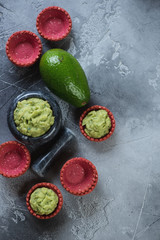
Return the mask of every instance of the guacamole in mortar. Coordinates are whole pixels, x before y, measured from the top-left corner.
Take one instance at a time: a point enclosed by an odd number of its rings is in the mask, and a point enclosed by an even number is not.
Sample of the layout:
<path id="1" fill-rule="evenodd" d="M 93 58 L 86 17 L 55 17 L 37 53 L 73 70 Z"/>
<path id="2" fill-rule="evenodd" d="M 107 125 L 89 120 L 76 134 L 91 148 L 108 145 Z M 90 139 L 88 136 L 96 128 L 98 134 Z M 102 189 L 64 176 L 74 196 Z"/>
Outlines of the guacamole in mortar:
<path id="1" fill-rule="evenodd" d="M 89 112 L 85 117 L 82 122 L 82 126 L 85 126 L 85 128 L 84 130 L 88 136 L 95 138 L 100 138 L 104 136 L 109 133 L 111 126 L 111 120 L 108 115 L 107 111 L 100 109 L 102 110 L 94 110 Z"/>
<path id="2" fill-rule="evenodd" d="M 26 100 L 19 101 L 15 110 L 14 111 L 14 121 L 16 125 L 18 131 L 25 135 L 33 137 L 38 137 L 46 133 L 54 123 L 54 118 L 53 113 L 50 106 L 48 102 L 42 99 L 38 98 L 30 98 Z"/>
<path id="3" fill-rule="evenodd" d="M 58 204 L 58 197 L 56 193 L 52 190 L 48 188 L 44 187 L 40 187 L 33 191 L 33 192 L 30 197 L 30 202 L 31 208 L 37 213 L 35 214 L 42 215 L 48 215 L 52 213 L 56 208 Z"/>

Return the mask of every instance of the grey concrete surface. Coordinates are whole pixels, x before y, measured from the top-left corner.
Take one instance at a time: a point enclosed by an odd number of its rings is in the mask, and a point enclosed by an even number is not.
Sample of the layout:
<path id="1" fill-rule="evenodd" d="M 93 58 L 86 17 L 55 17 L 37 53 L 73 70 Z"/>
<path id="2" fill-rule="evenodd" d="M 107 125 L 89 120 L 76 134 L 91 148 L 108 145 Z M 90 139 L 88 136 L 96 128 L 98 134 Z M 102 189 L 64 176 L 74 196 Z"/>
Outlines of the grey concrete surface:
<path id="1" fill-rule="evenodd" d="M 30 169 L 21 177 L 14 179 L 0 178 L 0 240 L 53 240 L 143 240 L 160 240 L 160 115 L 160 0 L 154 0 L 67 0 L 44 1 L 40 0 L 0 0 L 0 130 L 0 143 L 14 139 L 7 126 L 7 109 L 17 95 L 26 90 L 41 90 L 46 88 L 41 80 L 38 69 L 38 64 L 26 69 L 17 68 L 8 59 L 5 52 L 5 45 L 7 40 L 12 33 L 19 30 L 31 30 L 38 35 L 35 24 L 38 13 L 46 7 L 54 5 L 62 7 L 70 13 L 73 23 L 72 31 L 66 39 L 57 43 L 51 43 L 41 38 L 44 52 L 51 48 L 58 47 L 65 49 L 77 58 L 86 73 L 91 91 L 91 99 L 88 105 L 82 109 L 76 109 L 67 103 L 57 98 L 63 113 L 63 123 L 75 133 L 77 141 L 65 149 L 57 158 L 45 179 L 40 179 Z M 59 172 L 64 162 L 70 158 L 82 156 L 88 159 L 94 163 L 99 173 L 99 180 L 96 188 L 92 193 L 83 197 L 78 197 L 71 195 L 64 190 L 60 183 Z M 64 197 L 64 204 L 62 210 L 55 218 L 45 221 L 41 221 L 31 216 L 26 207 L 25 200 L 26 193 L 32 185 L 43 180 L 51 182 L 59 187 Z M 112 137 L 106 141 L 101 143 L 90 142 L 81 135 L 78 125 L 79 116 L 85 108 L 94 104 L 104 105 L 113 112 L 116 120 L 116 130 Z"/>

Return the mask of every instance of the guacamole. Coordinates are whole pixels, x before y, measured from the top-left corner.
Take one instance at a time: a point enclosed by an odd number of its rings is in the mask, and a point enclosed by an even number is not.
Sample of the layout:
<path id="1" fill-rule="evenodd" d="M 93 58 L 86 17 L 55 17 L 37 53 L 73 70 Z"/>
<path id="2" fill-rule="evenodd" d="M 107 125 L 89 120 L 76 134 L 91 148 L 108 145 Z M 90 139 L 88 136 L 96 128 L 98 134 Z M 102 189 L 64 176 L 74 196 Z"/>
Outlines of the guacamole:
<path id="1" fill-rule="evenodd" d="M 82 126 L 85 126 L 85 128 L 84 130 L 88 136 L 95 138 L 100 138 L 104 136 L 109 133 L 111 126 L 111 120 L 108 115 L 107 111 L 103 110 L 92 110 L 94 111 L 90 111 L 85 117 L 82 122 Z"/>
<path id="2" fill-rule="evenodd" d="M 30 197 L 30 202 L 31 208 L 37 213 L 35 214 L 42 215 L 48 215 L 52 213 L 56 208 L 58 204 L 58 197 L 56 193 L 52 190 L 48 188 L 44 187 L 40 187 L 33 191 L 33 192 Z"/>
<path id="3" fill-rule="evenodd" d="M 14 111 L 14 120 L 18 131 L 25 135 L 33 137 L 38 137 L 46 133 L 54 123 L 54 118 L 53 113 L 50 106 L 48 102 L 42 99 L 38 98 L 30 98 L 26 100 L 19 101 L 15 110 Z"/>

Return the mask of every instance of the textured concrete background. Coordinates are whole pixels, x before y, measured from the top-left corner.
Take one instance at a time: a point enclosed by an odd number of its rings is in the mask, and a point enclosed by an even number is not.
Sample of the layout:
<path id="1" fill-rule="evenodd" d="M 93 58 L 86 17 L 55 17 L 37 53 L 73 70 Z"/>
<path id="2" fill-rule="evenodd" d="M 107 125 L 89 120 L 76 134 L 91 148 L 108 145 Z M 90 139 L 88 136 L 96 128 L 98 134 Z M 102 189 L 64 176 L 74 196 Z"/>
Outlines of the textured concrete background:
<path id="1" fill-rule="evenodd" d="M 6 112 L 14 97 L 26 90 L 44 89 L 45 87 L 40 78 L 37 64 L 30 68 L 20 69 L 13 65 L 7 58 L 5 52 L 5 45 L 8 38 L 13 32 L 20 30 L 31 30 L 37 34 L 35 23 L 38 13 L 47 6 L 57 5 L 66 9 L 70 14 L 73 21 L 73 27 L 71 33 L 65 40 L 58 43 L 52 43 L 42 39 L 43 45 L 43 52 L 54 47 L 59 47 L 68 51 L 76 57 L 84 69 L 86 73 L 91 91 L 91 102 L 83 109 L 76 109 L 63 101 L 57 98 L 63 113 L 64 124 L 74 132 L 77 138 L 75 144 L 65 149 L 60 155 L 45 179 L 40 179 L 30 170 L 22 176 L 16 179 L 7 179 L 0 176 L 0 240 L 29 240 L 59 240 L 63 239 L 74 240 L 159 240 L 160 236 L 160 137 L 159 133 L 160 125 L 160 0 L 154 0 L 72 0 L 38 1 L 28 0 L 0 0 L 0 54 L 1 58 L 0 65 L 0 143 L 14 139 L 7 126 Z M 70 158 L 82 156 L 90 160 L 96 165 L 99 175 L 99 181 L 95 190 L 90 194 L 83 197 L 75 197 L 66 192 L 62 187 L 59 180 L 59 171 L 64 162 Z M 62 210 L 55 218 L 45 221 L 41 221 L 31 216 L 26 208 L 25 199 L 26 193 L 32 185 L 43 180 L 51 182 L 59 187 L 64 197 L 64 204 Z M 112 111 L 116 120 L 116 130 L 112 137 L 106 141 L 101 143 L 90 142 L 81 135 L 78 125 L 79 116 L 85 108 L 94 104 L 104 105 Z"/>

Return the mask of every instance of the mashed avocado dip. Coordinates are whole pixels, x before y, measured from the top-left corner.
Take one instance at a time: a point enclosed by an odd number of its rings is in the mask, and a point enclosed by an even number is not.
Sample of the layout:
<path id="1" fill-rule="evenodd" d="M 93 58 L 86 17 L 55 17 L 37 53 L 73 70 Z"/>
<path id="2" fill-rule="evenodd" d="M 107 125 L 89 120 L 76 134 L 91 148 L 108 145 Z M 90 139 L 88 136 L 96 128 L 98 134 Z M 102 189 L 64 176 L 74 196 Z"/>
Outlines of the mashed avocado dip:
<path id="1" fill-rule="evenodd" d="M 107 111 L 103 110 L 92 110 L 94 111 L 90 111 L 85 117 L 82 122 L 82 126 L 85 126 L 85 129 L 84 129 L 87 135 L 94 138 L 100 138 L 104 136 L 109 133 L 111 126 L 111 120 L 108 115 Z"/>
<path id="2" fill-rule="evenodd" d="M 33 191 L 33 192 L 30 197 L 30 204 L 33 210 L 39 215 L 48 215 L 52 213 L 54 211 L 58 204 L 58 197 L 56 193 L 52 190 L 48 188 L 44 187 L 40 187 Z"/>
<path id="3" fill-rule="evenodd" d="M 33 137 L 38 137 L 46 133 L 54 123 L 54 118 L 53 113 L 50 106 L 47 101 L 44 100 L 39 98 L 30 98 L 26 100 L 19 101 L 15 110 L 14 111 L 14 120 L 18 131 L 25 135 Z"/>

